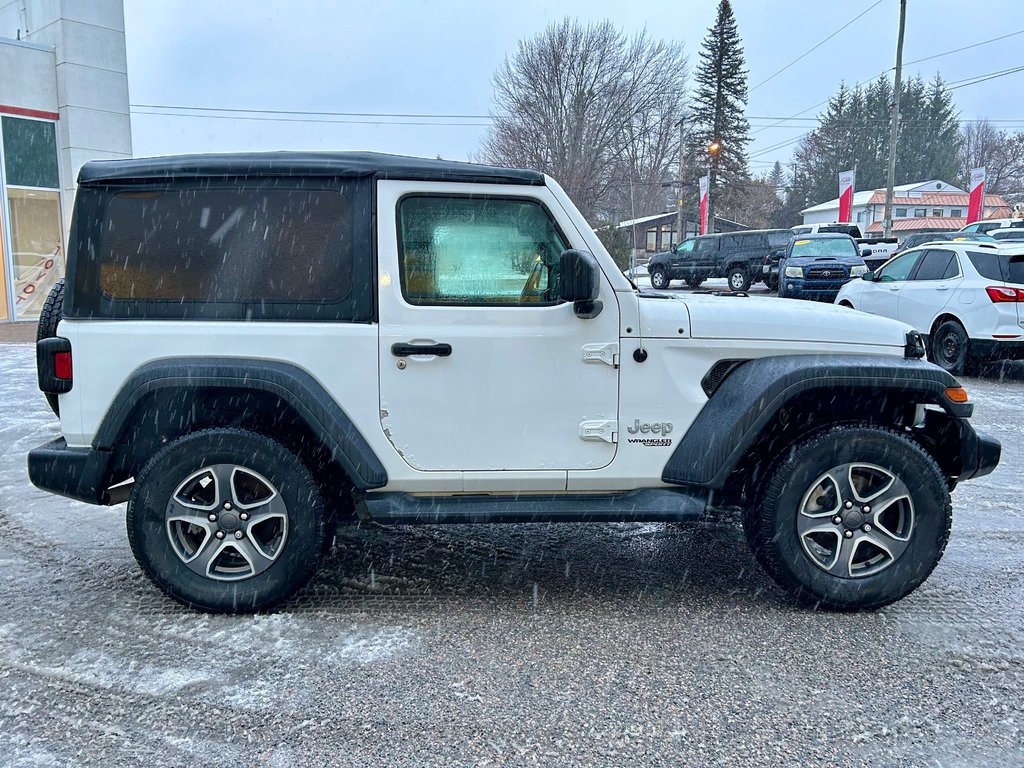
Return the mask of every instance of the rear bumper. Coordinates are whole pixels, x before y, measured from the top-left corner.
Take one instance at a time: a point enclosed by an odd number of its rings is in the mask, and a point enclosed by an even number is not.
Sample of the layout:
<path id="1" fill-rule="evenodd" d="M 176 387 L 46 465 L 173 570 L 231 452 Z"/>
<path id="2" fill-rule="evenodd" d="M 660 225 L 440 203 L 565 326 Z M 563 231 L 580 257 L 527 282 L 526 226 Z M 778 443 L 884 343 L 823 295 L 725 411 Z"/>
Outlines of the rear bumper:
<path id="1" fill-rule="evenodd" d="M 66 440 L 62 437 L 31 450 L 28 455 L 28 471 L 31 482 L 40 489 L 87 503 L 105 505 L 113 503 L 108 492 L 110 473 L 110 452 L 84 448 L 72 448 L 66 445 Z"/>
<path id="2" fill-rule="evenodd" d="M 1004 360 L 1024 360 L 1024 340 L 1012 340 L 1000 341 L 992 339 L 979 339 L 971 338 L 971 350 L 978 358 L 989 361 Z"/>

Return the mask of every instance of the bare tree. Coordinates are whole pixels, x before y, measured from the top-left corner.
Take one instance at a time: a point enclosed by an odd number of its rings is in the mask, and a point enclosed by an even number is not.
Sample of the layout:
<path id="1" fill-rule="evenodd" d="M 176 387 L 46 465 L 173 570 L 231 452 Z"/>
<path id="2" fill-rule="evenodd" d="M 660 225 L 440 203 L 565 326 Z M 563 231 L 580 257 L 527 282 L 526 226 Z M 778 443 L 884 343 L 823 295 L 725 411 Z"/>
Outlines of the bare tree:
<path id="1" fill-rule="evenodd" d="M 986 190 L 995 193 L 1020 193 L 1024 186 L 1024 137 L 1020 134 L 1009 134 L 997 128 L 986 120 L 966 123 L 960 128 L 961 144 L 959 155 L 961 182 L 965 185 L 969 182 L 971 169 L 984 166 L 986 170 Z"/>
<path id="2" fill-rule="evenodd" d="M 515 53 L 508 57 L 492 78 L 495 91 L 494 124 L 480 152 L 483 159 L 496 164 L 540 169 L 557 179 L 589 219 L 609 214 L 613 205 L 620 205 L 632 179 L 634 210 L 639 194 L 640 211 L 649 212 L 648 206 L 664 207 L 664 193 L 655 194 L 678 150 L 674 122 L 681 116 L 686 90 L 686 61 L 681 45 L 654 40 L 644 32 L 630 39 L 608 21 L 586 26 L 567 18 L 532 39 L 521 41 Z"/>

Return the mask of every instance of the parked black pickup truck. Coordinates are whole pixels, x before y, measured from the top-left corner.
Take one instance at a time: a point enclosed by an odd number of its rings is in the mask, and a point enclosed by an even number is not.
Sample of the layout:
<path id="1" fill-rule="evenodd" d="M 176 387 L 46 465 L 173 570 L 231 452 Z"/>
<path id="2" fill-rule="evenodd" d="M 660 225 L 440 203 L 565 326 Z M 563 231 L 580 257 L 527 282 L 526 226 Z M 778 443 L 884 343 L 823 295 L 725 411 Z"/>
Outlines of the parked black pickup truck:
<path id="1" fill-rule="evenodd" d="M 655 254 L 647 266 L 653 288 L 668 288 L 672 280 L 683 279 L 690 288 L 695 288 L 711 277 L 727 277 L 730 291 L 746 291 L 753 282 L 762 281 L 762 265 L 765 257 L 772 251 L 787 246 L 794 233 L 787 229 L 772 230 L 749 230 L 687 238 L 671 251 Z"/>

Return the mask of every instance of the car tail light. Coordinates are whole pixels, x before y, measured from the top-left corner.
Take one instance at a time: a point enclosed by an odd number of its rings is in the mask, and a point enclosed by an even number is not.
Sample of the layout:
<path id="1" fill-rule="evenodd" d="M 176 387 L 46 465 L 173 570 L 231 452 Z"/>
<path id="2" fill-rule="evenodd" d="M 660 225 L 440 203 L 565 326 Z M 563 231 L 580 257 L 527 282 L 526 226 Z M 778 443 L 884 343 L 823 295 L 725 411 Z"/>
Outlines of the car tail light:
<path id="1" fill-rule="evenodd" d="M 65 352 L 56 352 L 53 357 L 54 374 L 57 379 L 69 381 L 73 380 L 72 369 L 72 360 L 71 351 Z"/>
<path id="2" fill-rule="evenodd" d="M 987 286 L 985 290 L 990 299 L 993 303 L 1004 303 L 1009 302 L 1013 303 L 1020 302 L 1024 302 L 1024 289 L 1002 286 Z"/>

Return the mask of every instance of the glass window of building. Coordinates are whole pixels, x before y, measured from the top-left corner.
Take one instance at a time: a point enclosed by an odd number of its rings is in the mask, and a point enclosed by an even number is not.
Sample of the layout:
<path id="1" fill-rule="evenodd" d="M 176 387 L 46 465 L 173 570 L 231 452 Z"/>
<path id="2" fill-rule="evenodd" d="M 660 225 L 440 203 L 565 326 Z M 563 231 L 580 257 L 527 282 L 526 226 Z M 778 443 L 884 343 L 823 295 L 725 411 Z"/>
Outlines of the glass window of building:
<path id="1" fill-rule="evenodd" d="M 37 318 L 51 288 L 63 274 L 64 262 L 60 186 L 55 124 L 51 121 L 5 116 L 0 121 L 6 194 L 5 235 L 11 251 L 5 255 L 4 262 L 9 281 L 5 280 L 1 318 L 23 320 Z"/>

